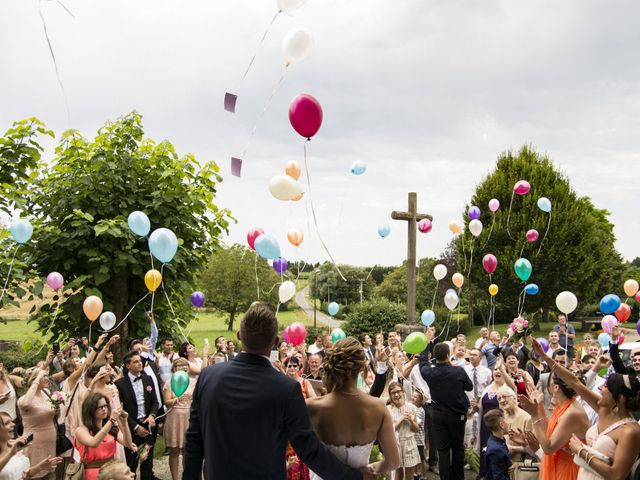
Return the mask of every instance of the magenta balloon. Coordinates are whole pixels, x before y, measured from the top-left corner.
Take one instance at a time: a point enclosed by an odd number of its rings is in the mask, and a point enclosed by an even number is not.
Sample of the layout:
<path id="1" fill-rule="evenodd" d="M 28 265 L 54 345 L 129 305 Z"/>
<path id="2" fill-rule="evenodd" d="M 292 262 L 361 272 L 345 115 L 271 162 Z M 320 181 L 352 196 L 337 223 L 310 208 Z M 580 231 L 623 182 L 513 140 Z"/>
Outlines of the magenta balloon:
<path id="1" fill-rule="evenodd" d="M 479 219 L 481 214 L 480 209 L 476 206 L 471 206 L 468 211 L 468 215 L 471 220 L 478 219 Z"/>
<path id="2" fill-rule="evenodd" d="M 264 231 L 260 228 L 255 227 L 251 229 L 250 229 L 248 233 L 247 234 L 247 242 L 252 250 L 255 250 L 254 246 L 256 238 L 264 233 Z"/>
<path id="3" fill-rule="evenodd" d="M 284 329 L 283 334 L 283 341 L 285 341 L 287 343 L 291 343 L 289 335 L 289 330 L 290 326 L 288 326 Z"/>
<path id="4" fill-rule="evenodd" d="M 531 229 L 527 231 L 526 236 L 526 240 L 531 243 L 536 241 L 539 237 L 539 235 L 538 231 L 534 229 Z"/>
<path id="5" fill-rule="evenodd" d="M 421 233 L 428 233 L 432 228 L 432 222 L 428 219 L 423 219 L 418 222 L 418 228 Z"/>
<path id="6" fill-rule="evenodd" d="M 289 332 L 288 336 L 292 345 L 297 346 L 303 343 L 305 339 L 307 334 L 306 327 L 302 324 L 298 322 L 293 322 L 289 327 Z"/>
<path id="7" fill-rule="evenodd" d="M 520 195 L 524 195 L 528 193 L 530 190 L 530 183 L 525 180 L 520 180 L 514 185 L 513 190 L 516 194 Z"/>
<path id="8" fill-rule="evenodd" d="M 51 272 L 47 277 L 46 281 L 48 286 L 54 290 L 58 290 L 63 287 L 64 281 L 63 277 L 60 273 L 56 272 Z"/>
<path id="9" fill-rule="evenodd" d="M 494 198 L 490 200 L 488 205 L 491 212 L 495 213 L 499 208 L 500 206 L 500 201 Z"/>
<path id="10" fill-rule="evenodd" d="M 497 267 L 498 262 L 496 256 L 492 254 L 486 254 L 483 258 L 482 263 L 483 267 L 486 272 L 490 274 L 494 273 Z"/>
<path id="11" fill-rule="evenodd" d="M 292 100 L 289 109 L 289 119 L 291 124 L 298 134 L 306 138 L 311 138 L 316 134 L 322 124 L 323 116 L 322 108 L 317 100 L 312 96 L 308 94 L 300 94 Z"/>

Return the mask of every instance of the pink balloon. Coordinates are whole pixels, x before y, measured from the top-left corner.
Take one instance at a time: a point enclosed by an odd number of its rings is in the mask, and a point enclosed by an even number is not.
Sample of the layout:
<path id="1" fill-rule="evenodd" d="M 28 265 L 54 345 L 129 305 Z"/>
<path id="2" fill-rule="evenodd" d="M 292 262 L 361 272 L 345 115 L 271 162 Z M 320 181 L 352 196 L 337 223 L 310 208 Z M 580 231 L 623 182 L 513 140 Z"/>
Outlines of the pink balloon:
<path id="1" fill-rule="evenodd" d="M 263 234 L 265 232 L 260 228 L 257 227 L 250 229 L 248 233 L 247 234 L 247 242 L 252 250 L 255 250 L 254 244 L 257 237 Z"/>
<path id="2" fill-rule="evenodd" d="M 528 193 L 530 190 L 530 183 L 525 180 L 520 180 L 514 185 L 513 190 L 516 194 L 520 195 L 524 195 Z"/>
<path id="3" fill-rule="evenodd" d="M 290 326 L 286 326 L 283 332 L 283 341 L 285 341 L 287 343 L 291 343 L 289 335 L 290 331 L 289 333 Z"/>
<path id="4" fill-rule="evenodd" d="M 288 327 L 289 331 L 288 334 L 290 342 L 293 346 L 297 346 L 303 343 L 305 339 L 307 334 L 306 327 L 302 324 L 298 322 L 294 322 Z"/>
<path id="5" fill-rule="evenodd" d="M 624 343 L 625 337 L 624 339 L 624 334 L 622 333 L 621 332 L 618 338 L 618 345 L 622 345 Z"/>
<path id="6" fill-rule="evenodd" d="M 58 290 L 63 287 L 64 281 L 63 277 L 60 273 L 56 272 L 51 272 L 47 277 L 46 281 L 48 286 L 54 290 Z"/>
<path id="7" fill-rule="evenodd" d="M 490 200 L 488 205 L 491 212 L 495 213 L 500 207 L 500 201 L 494 198 Z"/>
<path id="8" fill-rule="evenodd" d="M 418 228 L 421 233 L 428 233 L 432 228 L 432 222 L 428 219 L 423 219 L 418 222 Z"/>
<path id="9" fill-rule="evenodd" d="M 312 96 L 308 94 L 300 94 L 292 100 L 289 109 L 289 120 L 294 129 L 302 136 L 309 139 L 316 134 L 322 124 L 323 114 L 321 106 L 317 100 Z"/>
<path id="10" fill-rule="evenodd" d="M 487 254 L 483 257 L 482 264 L 484 269 L 487 273 L 492 274 L 496 270 L 498 262 L 496 256 L 492 254 Z"/>
<path id="11" fill-rule="evenodd" d="M 535 242 L 539 237 L 539 235 L 538 231 L 534 229 L 530 229 L 526 234 L 526 240 L 531 243 Z"/>
<path id="12" fill-rule="evenodd" d="M 636 302 L 640 303 L 640 292 L 638 292 L 635 297 Z"/>
<path id="13" fill-rule="evenodd" d="M 605 315 L 601 321 L 601 324 L 603 331 L 610 335 L 614 326 L 618 325 L 618 322 L 616 318 L 612 315 Z"/>

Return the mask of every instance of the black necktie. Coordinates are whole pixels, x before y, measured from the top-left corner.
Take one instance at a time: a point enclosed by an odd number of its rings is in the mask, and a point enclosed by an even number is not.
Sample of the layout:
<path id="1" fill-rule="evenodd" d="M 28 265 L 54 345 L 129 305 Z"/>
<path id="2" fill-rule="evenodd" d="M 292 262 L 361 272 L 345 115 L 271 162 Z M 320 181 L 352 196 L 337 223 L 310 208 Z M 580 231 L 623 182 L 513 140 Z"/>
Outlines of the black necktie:
<path id="1" fill-rule="evenodd" d="M 135 377 L 133 381 L 134 383 L 141 380 L 141 376 L 136 376 L 138 377 Z"/>

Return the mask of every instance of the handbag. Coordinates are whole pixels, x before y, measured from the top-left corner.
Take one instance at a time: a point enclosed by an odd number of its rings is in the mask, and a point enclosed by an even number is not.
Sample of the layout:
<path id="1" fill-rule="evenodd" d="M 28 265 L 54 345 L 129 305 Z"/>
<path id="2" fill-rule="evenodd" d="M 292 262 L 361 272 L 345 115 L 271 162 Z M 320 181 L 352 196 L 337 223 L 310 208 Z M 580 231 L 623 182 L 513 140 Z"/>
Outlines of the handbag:
<path id="1" fill-rule="evenodd" d="M 54 416 L 53 420 L 56 431 L 56 455 L 59 456 L 73 447 L 71 440 L 66 436 L 65 427 L 65 422 L 67 417 L 69 413 L 79 385 L 78 382 L 75 387 L 70 400 L 69 404 L 61 425 Z"/>
<path id="2" fill-rule="evenodd" d="M 89 447 L 85 447 L 80 463 L 72 463 L 68 464 L 65 470 L 64 476 L 64 480 L 84 480 L 85 476 L 85 469 L 84 460 Z"/>
<path id="3" fill-rule="evenodd" d="M 535 462 L 531 459 L 526 459 L 522 462 L 514 462 L 514 467 L 513 480 L 538 480 L 540 472 L 540 462 Z"/>

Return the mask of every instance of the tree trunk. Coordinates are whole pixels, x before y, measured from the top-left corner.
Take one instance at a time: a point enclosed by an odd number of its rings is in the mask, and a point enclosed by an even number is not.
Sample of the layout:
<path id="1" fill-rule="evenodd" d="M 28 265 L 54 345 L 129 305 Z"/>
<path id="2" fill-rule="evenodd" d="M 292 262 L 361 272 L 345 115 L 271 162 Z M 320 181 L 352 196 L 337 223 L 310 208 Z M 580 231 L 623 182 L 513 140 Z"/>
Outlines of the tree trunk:
<path id="1" fill-rule="evenodd" d="M 230 315 L 228 327 L 228 331 L 233 331 L 233 326 L 236 310 L 236 306 L 234 306 L 229 313 L 230 313 Z"/>
<path id="2" fill-rule="evenodd" d="M 112 279 L 112 288 L 114 300 L 113 311 L 118 321 L 121 321 L 125 314 L 128 303 L 129 291 L 129 277 L 127 272 L 117 272 Z M 115 347 L 114 356 L 121 359 L 124 356 L 128 334 L 128 321 L 124 321 L 118 328 L 116 333 L 120 336 L 120 341 Z"/>

